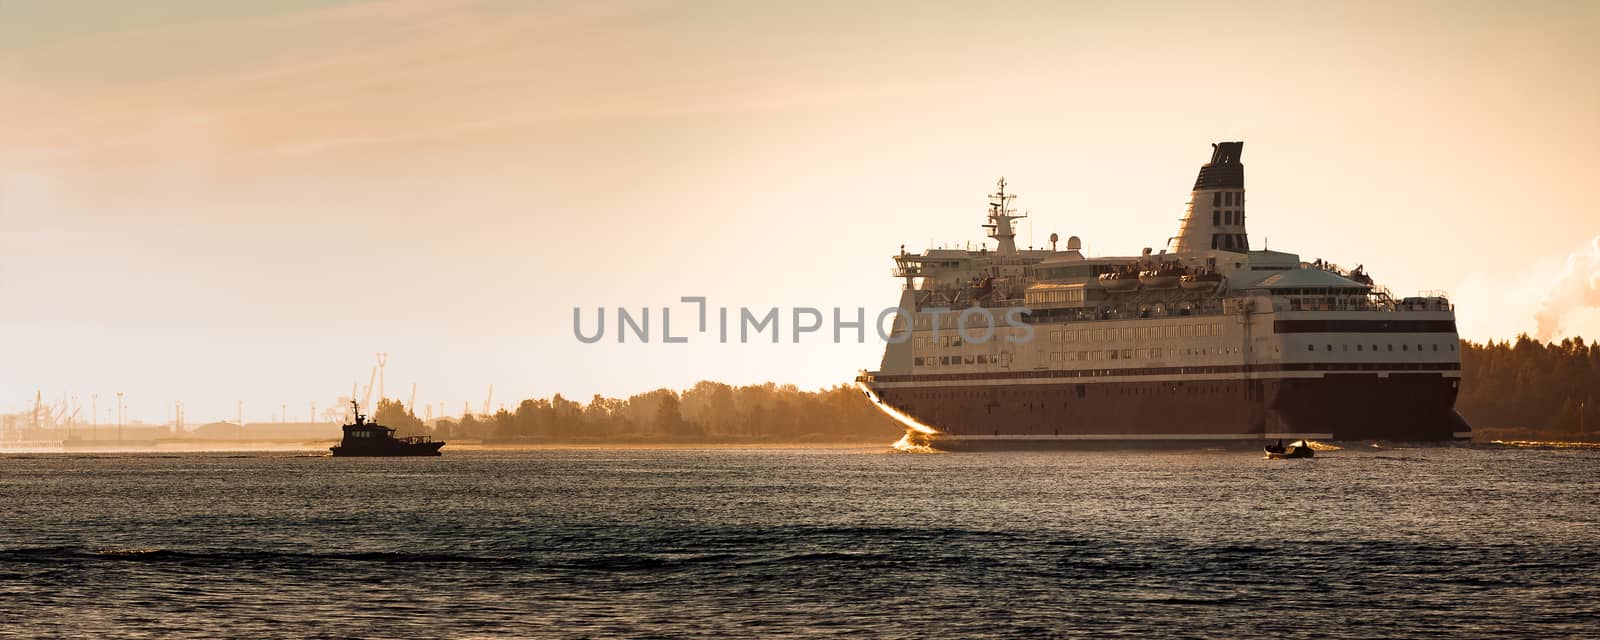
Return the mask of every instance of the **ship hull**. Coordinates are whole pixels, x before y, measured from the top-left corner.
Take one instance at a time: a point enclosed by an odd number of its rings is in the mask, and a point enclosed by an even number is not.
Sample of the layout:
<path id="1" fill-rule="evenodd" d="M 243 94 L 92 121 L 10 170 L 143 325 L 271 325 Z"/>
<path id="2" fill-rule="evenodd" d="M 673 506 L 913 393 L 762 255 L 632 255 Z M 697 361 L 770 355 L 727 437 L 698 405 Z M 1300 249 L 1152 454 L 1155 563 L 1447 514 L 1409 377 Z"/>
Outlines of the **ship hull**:
<path id="1" fill-rule="evenodd" d="M 1188 446 L 1228 445 L 1259 446 L 1260 440 L 1331 440 L 1448 441 L 1466 437 L 1468 429 L 1453 409 L 1459 379 L 1450 371 L 1408 371 L 1404 372 L 1348 372 L 1303 374 L 1299 377 L 1071 382 L 1032 384 L 919 385 L 909 380 L 872 386 L 877 399 L 939 432 L 924 437 L 927 445 L 946 450 L 1073 448 L 1165 444 Z"/>
<path id="2" fill-rule="evenodd" d="M 356 446 L 346 443 L 330 448 L 331 455 L 335 457 L 417 457 L 438 456 L 442 455 L 440 451 L 445 442 L 425 442 L 423 443 L 387 443 L 376 446 Z"/>

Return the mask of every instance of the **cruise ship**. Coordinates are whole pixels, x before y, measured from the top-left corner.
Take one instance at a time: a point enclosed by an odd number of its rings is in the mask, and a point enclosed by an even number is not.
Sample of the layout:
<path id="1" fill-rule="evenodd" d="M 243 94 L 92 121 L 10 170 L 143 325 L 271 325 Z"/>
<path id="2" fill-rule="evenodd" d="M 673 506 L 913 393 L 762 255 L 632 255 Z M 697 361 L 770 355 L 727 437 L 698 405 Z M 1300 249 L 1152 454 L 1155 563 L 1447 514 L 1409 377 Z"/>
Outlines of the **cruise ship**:
<path id="1" fill-rule="evenodd" d="M 1219 142 L 1199 172 L 1177 234 L 1163 249 L 1128 257 L 1089 257 L 1075 236 L 1058 249 L 1054 233 L 1048 249 L 1017 249 L 1013 222 L 1019 219 L 1003 178 L 990 198 L 986 227 L 991 242 L 974 249 L 933 249 L 894 256 L 894 276 L 905 279 L 897 315 L 878 371 L 862 371 L 856 381 L 882 409 L 906 423 L 913 443 L 947 450 L 1035 448 L 1126 441 L 1202 442 L 1282 440 L 1442 441 L 1469 437 L 1469 428 L 1453 408 L 1460 380 L 1459 344 L 1453 306 L 1441 291 L 1396 298 L 1358 266 L 1352 269 L 1290 253 L 1253 248 L 1247 229 L 1242 142 Z"/>

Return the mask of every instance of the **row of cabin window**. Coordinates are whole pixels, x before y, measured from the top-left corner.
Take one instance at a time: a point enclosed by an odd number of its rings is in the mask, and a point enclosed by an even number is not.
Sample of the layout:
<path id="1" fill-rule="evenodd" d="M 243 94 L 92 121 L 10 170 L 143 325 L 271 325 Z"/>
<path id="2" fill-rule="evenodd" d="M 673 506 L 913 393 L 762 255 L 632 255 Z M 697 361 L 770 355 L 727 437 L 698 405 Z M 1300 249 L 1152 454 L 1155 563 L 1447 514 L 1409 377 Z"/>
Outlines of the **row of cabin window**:
<path id="1" fill-rule="evenodd" d="M 1116 395 L 1156 395 L 1162 392 L 1177 393 L 1181 390 L 1189 395 L 1209 395 L 1244 392 L 1246 388 L 1244 383 L 1159 383 L 1154 385 L 1128 386 L 1118 386 L 1115 390 Z M 1065 391 L 1057 390 L 1039 392 L 1003 390 L 995 391 L 942 391 L 916 391 L 915 396 L 919 400 L 938 399 L 947 399 L 951 400 L 968 399 L 979 400 L 990 399 L 1037 400 L 1042 401 L 1060 397 Z M 1087 395 L 1083 384 L 1077 386 L 1076 396 L 1081 399 Z M 1039 402 L 1037 407 L 1045 408 L 1044 402 Z M 1063 403 L 1061 408 L 1069 408 L 1068 403 Z"/>
<path id="2" fill-rule="evenodd" d="M 1160 359 L 1164 356 L 1170 360 L 1180 357 L 1179 348 L 1143 348 L 1100 351 L 1052 352 L 1047 357 L 1049 362 L 1065 362 L 1144 359 Z M 1227 347 L 1218 349 L 1202 348 L 1184 349 L 1181 355 L 1187 357 L 1233 354 L 1239 353 L 1239 347 Z M 1216 354 L 1210 352 L 1216 350 Z"/>
<path id="3" fill-rule="evenodd" d="M 1075 278 L 1096 276 L 1107 271 L 1108 267 L 1101 265 L 1083 265 L 1078 266 L 1043 268 L 1033 269 L 1032 272 L 1038 280 L 1061 280 Z"/>
<path id="4" fill-rule="evenodd" d="M 1213 212 L 1213 226 L 1228 225 L 1244 225 L 1244 212 L 1231 210 L 1218 210 Z"/>
<path id="5" fill-rule="evenodd" d="M 1243 205 L 1243 196 L 1242 192 L 1229 191 L 1223 192 L 1218 191 L 1213 193 L 1213 206 L 1230 206 Z"/>
<path id="6" fill-rule="evenodd" d="M 1400 351 L 1410 351 L 1410 344 L 1400 344 Z M 1356 344 L 1355 351 L 1359 352 L 1364 351 L 1366 345 Z M 1326 344 L 1325 350 L 1331 352 L 1335 350 L 1333 344 Z M 1318 347 L 1314 344 L 1308 344 L 1308 351 L 1316 351 Z M 1425 350 L 1423 344 L 1416 344 L 1416 351 L 1421 352 Z M 1371 351 L 1375 352 L 1380 350 L 1378 344 L 1371 344 Z M 1387 351 L 1395 351 L 1395 345 L 1391 343 L 1387 345 Z M 1432 351 L 1440 351 L 1440 344 L 1432 344 Z M 1350 351 L 1350 345 L 1346 344 L 1342 345 L 1342 351 Z M 1450 351 L 1455 351 L 1456 347 L 1454 343 L 1450 343 L 1448 347 Z"/>
<path id="7" fill-rule="evenodd" d="M 954 333 L 961 329 L 961 321 L 958 314 L 954 313 L 941 314 L 938 325 L 940 333 Z M 989 317 L 981 313 L 969 314 L 964 327 L 970 329 L 983 329 L 989 326 Z M 913 325 L 915 330 L 923 331 L 932 330 L 932 319 L 928 314 L 915 318 Z"/>
<path id="8" fill-rule="evenodd" d="M 999 354 L 993 355 L 983 354 L 975 355 L 935 356 L 914 357 L 914 366 L 942 366 L 998 364 L 1005 364 L 1009 359 L 1008 354 Z"/>
<path id="9" fill-rule="evenodd" d="M 914 338 L 914 348 L 918 350 L 939 347 L 962 347 L 967 342 L 959 335 L 943 335 L 936 339 L 930 336 L 926 337 L 918 337 Z M 990 342 L 993 342 L 992 337 Z"/>
<path id="10" fill-rule="evenodd" d="M 1175 358 L 1179 357 L 1179 350 L 1175 348 L 1142 348 L 1132 349 L 1090 350 L 1058 352 L 1050 352 L 1047 357 L 1048 362 L 1054 363 L 1075 362 L 1089 362 L 1121 360 Z M 998 364 L 1005 364 L 1008 359 L 1005 354 L 992 355 L 982 354 L 973 355 L 939 356 L 914 357 L 914 366 L 923 367 Z M 1185 349 L 1183 355 L 1187 357 L 1206 356 L 1211 355 L 1212 349 Z M 1216 349 L 1218 355 L 1238 352 L 1237 348 Z"/>
<path id="11" fill-rule="evenodd" d="M 1064 330 L 1050 330 L 1050 342 L 1066 343 L 1095 341 L 1169 339 L 1212 336 L 1216 337 L 1222 334 L 1220 324 L 1193 324 L 1146 327 L 1135 327 Z"/>
<path id="12" fill-rule="evenodd" d="M 1146 359 L 1160 359 L 1167 353 L 1171 353 L 1175 357 L 1177 349 L 1164 350 L 1159 348 L 1128 349 L 1100 351 L 1052 352 L 1048 355 L 1048 361 L 1052 363 L 1087 361 Z"/>

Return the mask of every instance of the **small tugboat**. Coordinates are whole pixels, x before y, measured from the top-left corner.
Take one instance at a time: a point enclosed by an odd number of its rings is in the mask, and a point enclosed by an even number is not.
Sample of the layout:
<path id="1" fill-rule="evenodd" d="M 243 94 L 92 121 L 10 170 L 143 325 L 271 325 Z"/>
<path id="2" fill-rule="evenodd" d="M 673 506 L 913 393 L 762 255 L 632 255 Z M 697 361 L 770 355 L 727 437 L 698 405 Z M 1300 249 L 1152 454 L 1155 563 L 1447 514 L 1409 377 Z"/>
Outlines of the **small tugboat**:
<path id="1" fill-rule="evenodd" d="M 1264 449 L 1267 459 L 1287 459 L 1310 458 L 1314 456 L 1314 451 L 1305 440 L 1298 440 L 1285 447 L 1280 439 L 1276 445 L 1265 445 Z"/>
<path id="2" fill-rule="evenodd" d="M 334 457 L 393 457 L 416 456 L 441 456 L 440 449 L 446 442 L 434 441 L 428 436 L 414 436 L 399 438 L 393 436 L 394 429 L 367 421 L 356 402 L 352 401 L 355 417 L 354 423 L 343 425 L 343 439 L 339 445 L 331 447 L 330 451 Z"/>

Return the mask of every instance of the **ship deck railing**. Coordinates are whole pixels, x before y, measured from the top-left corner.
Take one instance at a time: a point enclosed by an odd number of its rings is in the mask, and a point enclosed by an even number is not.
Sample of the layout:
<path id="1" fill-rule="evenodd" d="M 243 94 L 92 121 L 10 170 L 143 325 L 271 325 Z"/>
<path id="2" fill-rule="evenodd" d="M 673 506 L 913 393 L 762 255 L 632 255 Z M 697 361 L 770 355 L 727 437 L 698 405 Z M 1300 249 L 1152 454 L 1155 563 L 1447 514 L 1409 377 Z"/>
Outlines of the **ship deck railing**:
<path id="1" fill-rule="evenodd" d="M 1033 324 L 1047 324 L 1064 321 L 1080 322 L 1108 320 L 1219 316 L 1227 314 L 1221 305 L 1199 305 L 1186 308 L 1144 309 L 1112 306 L 1041 309 L 1022 317 L 1022 321 Z"/>
<path id="2" fill-rule="evenodd" d="M 1239 310 L 1219 297 L 1204 300 L 1159 304 L 1148 302 L 1133 302 L 1075 307 L 1031 308 L 1029 313 L 1019 319 L 1030 324 L 1159 318 L 1220 316 L 1237 314 Z M 1399 313 L 1453 311 L 1455 307 L 1443 298 L 1413 298 L 1397 301 L 1387 297 L 1291 296 L 1274 296 L 1270 311 L 1275 312 L 1328 311 Z M 1024 306 L 1022 300 L 1010 299 L 977 306 L 989 309 L 1001 309 Z M 974 328 L 982 328 L 986 321 L 979 316 L 967 324 Z M 918 305 L 918 311 L 924 311 L 932 305 Z M 998 313 L 994 315 L 996 323 L 1004 322 Z"/>

